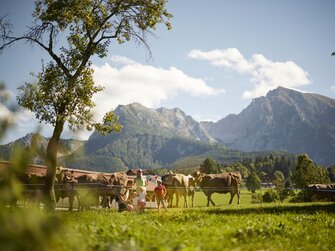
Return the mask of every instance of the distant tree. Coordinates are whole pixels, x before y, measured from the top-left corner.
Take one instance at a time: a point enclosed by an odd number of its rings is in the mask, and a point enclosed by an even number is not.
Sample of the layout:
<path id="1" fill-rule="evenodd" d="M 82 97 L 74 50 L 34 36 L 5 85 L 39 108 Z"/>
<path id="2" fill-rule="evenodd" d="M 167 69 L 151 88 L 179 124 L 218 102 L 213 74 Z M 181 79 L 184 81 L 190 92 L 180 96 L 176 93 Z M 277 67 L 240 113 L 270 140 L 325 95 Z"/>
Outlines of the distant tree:
<path id="1" fill-rule="evenodd" d="M 35 0 L 34 21 L 25 35 L 14 36 L 11 30 L 11 26 L 4 17 L 0 18 L 0 53 L 15 42 L 24 41 L 32 45 L 36 45 L 48 53 L 52 61 L 42 66 L 42 70 L 37 76 L 37 84 L 28 83 L 20 88 L 21 93 L 18 98 L 19 104 L 35 113 L 36 118 L 42 122 L 51 124 L 54 128 L 52 136 L 49 141 L 47 148 L 47 170 L 46 189 L 47 202 L 46 207 L 52 211 L 55 207 L 54 180 L 57 163 L 57 147 L 66 122 L 70 129 L 85 127 L 89 130 L 97 130 L 104 134 L 116 131 L 120 131 L 121 127 L 116 116 L 111 112 L 107 113 L 100 123 L 93 120 L 91 110 L 94 105 L 92 101 L 92 96 L 103 89 L 93 83 L 93 72 L 90 59 L 95 55 L 102 58 L 106 56 L 111 41 L 115 40 L 119 43 L 134 40 L 149 48 L 146 38 L 147 34 L 151 34 L 159 23 L 164 23 L 168 29 L 172 28 L 168 20 L 173 16 L 165 9 L 166 0 L 83 0 L 77 1 Z M 59 47 L 56 46 L 61 37 L 66 37 L 67 44 Z"/>
<path id="2" fill-rule="evenodd" d="M 247 189 L 253 193 L 254 193 L 261 188 L 261 181 L 259 177 L 256 172 L 251 172 L 246 181 L 246 185 Z"/>
<path id="3" fill-rule="evenodd" d="M 235 168 L 235 169 L 241 173 L 242 177 L 247 177 L 249 175 L 249 171 L 245 166 L 241 165 L 240 165 Z"/>
<path id="4" fill-rule="evenodd" d="M 218 165 L 214 160 L 210 159 L 206 159 L 200 166 L 200 172 L 208 174 L 217 173 L 218 173 Z"/>
<path id="5" fill-rule="evenodd" d="M 326 170 L 328 170 L 328 175 L 331 181 L 334 182 L 335 182 L 335 165 L 331 167 L 330 167 Z"/>
<path id="6" fill-rule="evenodd" d="M 308 185 L 310 184 L 321 183 L 329 183 L 329 179 L 328 174 L 326 169 L 321 166 L 317 166 L 308 156 L 309 155 L 306 154 L 298 156 L 298 162 L 295 170 L 292 176 L 292 180 L 296 187 L 299 188 L 304 188 Z"/>
<path id="7" fill-rule="evenodd" d="M 280 171 L 275 171 L 274 175 L 275 177 L 273 181 L 273 183 L 275 186 L 275 191 L 277 192 L 279 200 L 282 202 L 283 202 L 285 198 L 289 195 L 289 190 L 287 189 L 285 189 L 285 178 L 282 172 Z"/>
<path id="8" fill-rule="evenodd" d="M 275 179 L 273 180 L 285 181 L 285 178 L 282 172 L 280 171 L 275 171 L 274 175 Z"/>

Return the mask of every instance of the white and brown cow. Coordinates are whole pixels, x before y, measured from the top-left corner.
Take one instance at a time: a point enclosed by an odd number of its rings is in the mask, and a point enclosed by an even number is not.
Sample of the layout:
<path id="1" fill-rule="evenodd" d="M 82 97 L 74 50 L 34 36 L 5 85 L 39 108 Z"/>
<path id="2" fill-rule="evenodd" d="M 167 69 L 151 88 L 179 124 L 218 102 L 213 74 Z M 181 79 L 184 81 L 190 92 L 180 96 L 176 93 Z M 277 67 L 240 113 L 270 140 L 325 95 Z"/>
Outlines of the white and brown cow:
<path id="1" fill-rule="evenodd" d="M 231 193 L 231 198 L 229 204 L 231 204 L 233 199 L 236 193 L 238 200 L 238 205 L 240 202 L 240 186 L 242 178 L 240 172 L 234 172 L 215 174 L 205 174 L 198 171 L 192 174 L 195 179 L 195 182 L 199 185 L 202 190 L 207 197 L 207 207 L 211 202 L 214 207 L 216 205 L 211 198 L 212 193 Z"/>
<path id="2" fill-rule="evenodd" d="M 188 200 L 188 196 L 190 195 L 192 199 L 192 208 L 194 205 L 194 195 L 195 187 L 194 178 L 183 174 L 174 173 L 170 173 L 165 175 L 162 177 L 163 184 L 166 186 L 167 190 L 168 203 L 169 207 L 172 207 L 172 202 L 173 194 L 177 195 L 176 196 L 176 207 L 180 206 L 179 205 L 179 197 L 182 196 L 184 197 L 184 207 L 189 207 Z"/>

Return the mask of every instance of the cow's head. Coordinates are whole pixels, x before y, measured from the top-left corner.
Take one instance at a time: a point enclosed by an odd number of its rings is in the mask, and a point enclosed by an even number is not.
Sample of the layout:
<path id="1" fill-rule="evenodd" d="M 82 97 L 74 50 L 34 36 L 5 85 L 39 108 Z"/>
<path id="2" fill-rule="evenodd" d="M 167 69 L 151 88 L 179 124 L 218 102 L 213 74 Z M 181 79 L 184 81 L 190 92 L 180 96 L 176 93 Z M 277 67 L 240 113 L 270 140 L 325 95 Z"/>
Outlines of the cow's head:
<path id="1" fill-rule="evenodd" d="M 161 179 L 164 185 L 170 185 L 170 187 L 173 183 L 173 180 L 174 174 L 170 173 L 163 175 Z"/>
<path id="2" fill-rule="evenodd" d="M 197 185 L 198 184 L 201 182 L 202 178 L 204 175 L 204 174 L 199 171 L 197 171 L 192 174 L 192 176 L 194 177 L 194 181 Z"/>
<path id="3" fill-rule="evenodd" d="M 196 180 L 195 182 L 196 179 L 191 175 L 186 176 L 188 177 L 189 183 L 189 187 L 195 187 L 196 185 Z"/>

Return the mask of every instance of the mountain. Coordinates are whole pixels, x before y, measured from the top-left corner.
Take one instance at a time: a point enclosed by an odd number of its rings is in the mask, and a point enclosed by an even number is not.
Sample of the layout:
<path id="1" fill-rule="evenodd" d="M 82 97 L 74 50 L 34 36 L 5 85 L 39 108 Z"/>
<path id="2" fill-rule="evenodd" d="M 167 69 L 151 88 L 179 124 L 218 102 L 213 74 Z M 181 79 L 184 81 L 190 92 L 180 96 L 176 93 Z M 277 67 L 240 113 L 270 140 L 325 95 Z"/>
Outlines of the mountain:
<path id="1" fill-rule="evenodd" d="M 7 160 L 11 159 L 12 155 L 14 154 L 16 149 L 23 148 L 27 148 L 33 145 L 36 147 L 34 156 L 33 157 L 33 162 L 38 164 L 41 163 L 45 163 L 43 158 L 46 154 L 46 150 L 49 139 L 38 134 L 28 133 L 27 135 L 5 145 L 0 145 L 0 158 Z M 68 155 L 76 151 L 80 148 L 84 146 L 84 142 L 76 140 L 70 139 L 61 139 L 58 150 L 58 157 L 63 157 Z"/>
<path id="2" fill-rule="evenodd" d="M 255 98 L 250 105 L 237 115 L 230 115 L 215 123 L 201 123 L 203 127 L 207 129 L 211 136 L 230 147 L 236 149 L 243 151 L 263 151 L 282 150 L 297 154 L 302 153 L 307 153 L 312 159 L 318 163 L 327 165 L 335 163 L 335 100 L 321 95 L 308 93 L 303 93 L 281 87 L 269 92 L 265 97 Z"/>
<path id="3" fill-rule="evenodd" d="M 163 107 L 156 110 L 147 108 L 137 102 L 126 106 L 120 105 L 115 109 L 114 113 L 119 116 L 119 122 L 124 126 L 123 131 L 138 134 L 152 134 L 170 138 L 173 137 L 179 137 L 188 138 L 208 143 L 216 142 L 201 125 L 197 121 L 193 120 L 191 116 L 187 116 L 183 111 L 177 108 L 171 109 L 163 108 Z M 95 137 L 99 137 L 99 133 L 95 133 L 90 137 L 89 141 L 93 141 Z"/>
<path id="4" fill-rule="evenodd" d="M 77 152 L 70 156 L 62 159 L 64 166 L 79 167 L 85 169 L 92 168 L 103 171 L 107 170 L 111 171 L 137 167 L 144 168 L 155 168 L 166 167 L 181 158 L 188 156 L 199 155 L 217 148 L 226 149 L 224 146 L 215 145 L 215 141 L 200 124 L 178 108 L 170 109 L 165 108 L 151 109 L 145 107 L 138 103 L 134 103 L 126 106 L 121 105 L 116 108 L 114 112 L 119 118 L 119 122 L 123 125 L 123 129 L 121 133 L 113 133 L 103 137 L 99 132 L 94 132 L 85 145 L 85 149 L 81 149 Z"/>

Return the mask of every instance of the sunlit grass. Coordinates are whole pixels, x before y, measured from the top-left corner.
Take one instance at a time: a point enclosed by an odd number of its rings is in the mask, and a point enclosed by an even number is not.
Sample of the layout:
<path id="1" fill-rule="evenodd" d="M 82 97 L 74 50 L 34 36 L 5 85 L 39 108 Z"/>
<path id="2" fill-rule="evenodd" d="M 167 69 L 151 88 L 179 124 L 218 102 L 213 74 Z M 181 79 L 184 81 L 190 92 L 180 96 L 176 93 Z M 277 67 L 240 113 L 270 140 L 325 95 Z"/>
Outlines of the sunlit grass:
<path id="1" fill-rule="evenodd" d="M 70 213 L 58 211 L 57 215 L 64 218 L 67 223 L 67 231 L 62 237 L 61 248 L 75 250 L 332 250 L 335 244 L 335 203 L 306 203 L 294 204 L 285 203 L 283 204 L 259 204 L 223 205 L 212 207 L 201 206 L 192 209 L 174 208 L 159 213 L 154 209 L 149 209 L 143 214 L 127 212 L 119 213 L 115 210 L 102 210 Z"/>

